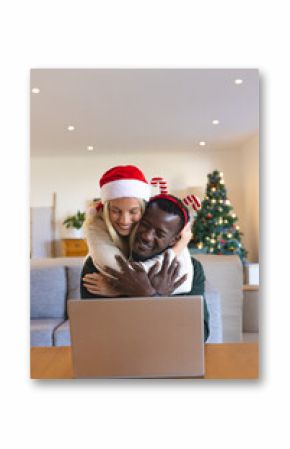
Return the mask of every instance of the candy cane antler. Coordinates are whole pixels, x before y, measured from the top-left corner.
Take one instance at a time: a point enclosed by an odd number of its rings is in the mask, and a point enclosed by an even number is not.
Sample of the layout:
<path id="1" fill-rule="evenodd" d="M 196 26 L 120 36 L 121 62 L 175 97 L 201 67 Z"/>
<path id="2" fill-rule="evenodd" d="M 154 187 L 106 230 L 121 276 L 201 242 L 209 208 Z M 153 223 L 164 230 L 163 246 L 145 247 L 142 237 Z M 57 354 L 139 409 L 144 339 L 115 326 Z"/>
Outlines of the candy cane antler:
<path id="1" fill-rule="evenodd" d="M 199 198 L 192 194 L 188 195 L 181 201 L 188 207 L 190 207 L 196 212 L 201 208 L 201 204 Z"/>
<path id="2" fill-rule="evenodd" d="M 165 181 L 165 179 L 161 177 L 155 177 L 151 179 L 151 185 L 155 186 L 159 185 L 160 193 L 163 194 L 167 194 L 168 192 L 167 181 Z"/>

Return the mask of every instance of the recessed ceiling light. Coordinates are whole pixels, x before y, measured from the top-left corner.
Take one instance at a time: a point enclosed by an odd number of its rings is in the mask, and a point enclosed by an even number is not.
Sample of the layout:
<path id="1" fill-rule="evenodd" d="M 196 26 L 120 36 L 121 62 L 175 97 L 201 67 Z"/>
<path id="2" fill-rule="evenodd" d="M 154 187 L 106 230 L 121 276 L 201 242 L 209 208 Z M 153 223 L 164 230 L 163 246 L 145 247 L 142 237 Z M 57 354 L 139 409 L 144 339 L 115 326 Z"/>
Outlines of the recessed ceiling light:
<path id="1" fill-rule="evenodd" d="M 206 142 L 204 141 L 200 141 L 199 144 L 201 146 L 205 146 L 206 144 Z"/>
<path id="2" fill-rule="evenodd" d="M 92 146 L 87 146 L 87 150 L 89 151 L 93 151 L 94 147 Z"/>
<path id="3" fill-rule="evenodd" d="M 215 119 L 212 121 L 212 124 L 217 125 L 220 123 L 219 120 Z"/>
<path id="4" fill-rule="evenodd" d="M 72 131 L 76 128 L 72 125 L 68 125 L 70 126 L 67 126 L 67 130 L 70 131 Z"/>
<path id="5" fill-rule="evenodd" d="M 241 79 L 236 79 L 235 82 L 235 84 L 239 85 L 243 83 L 243 80 Z"/>
<path id="6" fill-rule="evenodd" d="M 38 88 L 32 88 L 32 93 L 37 94 L 41 93 L 40 92 L 40 89 Z"/>

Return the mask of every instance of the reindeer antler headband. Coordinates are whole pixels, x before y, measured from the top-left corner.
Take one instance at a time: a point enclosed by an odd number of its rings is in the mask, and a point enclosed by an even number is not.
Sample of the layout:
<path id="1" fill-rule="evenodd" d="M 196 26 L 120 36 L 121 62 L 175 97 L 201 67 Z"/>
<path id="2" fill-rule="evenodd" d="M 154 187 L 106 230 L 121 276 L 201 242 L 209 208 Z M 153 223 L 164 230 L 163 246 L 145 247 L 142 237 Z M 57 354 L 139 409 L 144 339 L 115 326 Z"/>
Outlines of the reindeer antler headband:
<path id="1" fill-rule="evenodd" d="M 168 188 L 167 181 L 162 177 L 155 177 L 151 179 L 151 185 L 155 186 L 159 186 L 160 194 L 152 198 L 161 198 L 166 199 L 175 203 L 179 207 L 183 214 L 185 219 L 185 224 L 189 221 L 186 213 L 184 209 L 190 208 L 196 213 L 200 209 L 201 205 L 199 198 L 192 194 L 187 195 L 183 200 L 181 200 L 169 194 L 168 193 Z"/>

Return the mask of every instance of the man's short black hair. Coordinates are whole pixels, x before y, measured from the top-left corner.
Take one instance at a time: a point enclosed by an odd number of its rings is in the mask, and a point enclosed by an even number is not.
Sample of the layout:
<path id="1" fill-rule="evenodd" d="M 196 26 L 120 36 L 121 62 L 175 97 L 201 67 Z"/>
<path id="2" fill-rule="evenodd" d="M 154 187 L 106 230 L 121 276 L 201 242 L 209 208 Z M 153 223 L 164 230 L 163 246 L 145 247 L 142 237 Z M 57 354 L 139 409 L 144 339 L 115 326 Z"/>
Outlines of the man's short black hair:
<path id="1" fill-rule="evenodd" d="M 169 199 L 163 198 L 151 198 L 147 204 L 147 209 L 148 207 L 149 209 L 152 204 L 157 204 L 160 209 L 170 214 L 179 216 L 180 218 L 180 226 L 178 232 L 180 232 L 188 221 L 189 221 L 189 213 L 187 207 L 182 203 L 180 199 L 172 195 L 169 195 L 178 202 L 178 205 L 174 202 Z M 182 211 L 183 209 L 185 213 L 185 216 Z M 185 218 L 186 215 L 186 220 Z"/>

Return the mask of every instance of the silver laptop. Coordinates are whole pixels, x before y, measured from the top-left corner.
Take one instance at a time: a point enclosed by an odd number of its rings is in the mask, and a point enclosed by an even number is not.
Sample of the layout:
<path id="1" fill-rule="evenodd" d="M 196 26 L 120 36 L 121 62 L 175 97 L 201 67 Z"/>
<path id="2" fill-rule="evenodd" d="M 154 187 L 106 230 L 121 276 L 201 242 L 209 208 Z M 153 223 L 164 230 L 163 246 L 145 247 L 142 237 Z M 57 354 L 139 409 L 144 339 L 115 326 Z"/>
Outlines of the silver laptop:
<path id="1" fill-rule="evenodd" d="M 85 300 L 70 300 L 68 304 L 72 349 L 74 377 L 79 378 L 135 378 L 202 377 L 204 373 L 204 343 L 203 300 L 202 296 L 183 296 L 181 297 L 135 298 L 124 298 Z"/>

